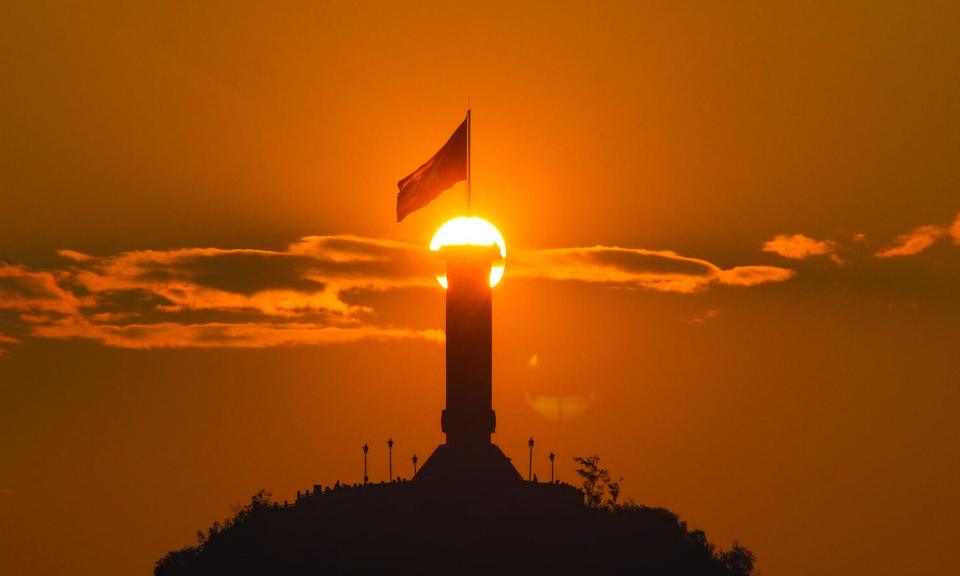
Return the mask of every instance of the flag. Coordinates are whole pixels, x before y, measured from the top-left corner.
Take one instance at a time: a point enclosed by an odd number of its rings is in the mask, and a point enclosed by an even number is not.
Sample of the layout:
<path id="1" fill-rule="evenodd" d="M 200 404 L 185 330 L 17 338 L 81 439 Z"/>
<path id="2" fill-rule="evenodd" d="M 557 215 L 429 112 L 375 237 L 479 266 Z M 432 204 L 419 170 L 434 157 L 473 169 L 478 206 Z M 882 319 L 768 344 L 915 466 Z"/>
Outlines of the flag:
<path id="1" fill-rule="evenodd" d="M 397 198 L 397 222 L 401 221 L 410 213 L 425 206 L 456 183 L 467 179 L 467 154 L 469 127 L 469 116 L 457 129 L 444 146 L 430 159 L 419 168 L 398 183 L 399 192 Z"/>

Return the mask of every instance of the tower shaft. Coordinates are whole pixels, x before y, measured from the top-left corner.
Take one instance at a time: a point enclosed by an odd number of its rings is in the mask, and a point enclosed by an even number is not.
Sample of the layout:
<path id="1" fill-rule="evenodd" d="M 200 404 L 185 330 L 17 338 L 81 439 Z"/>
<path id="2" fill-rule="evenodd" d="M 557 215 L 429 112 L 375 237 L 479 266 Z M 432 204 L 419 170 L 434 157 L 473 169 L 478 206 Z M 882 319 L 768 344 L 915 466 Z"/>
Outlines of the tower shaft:
<path id="1" fill-rule="evenodd" d="M 496 425 L 495 414 L 492 408 L 492 291 L 489 281 L 491 261 L 501 259 L 497 247 L 459 246 L 442 247 L 439 256 L 447 261 L 446 324 L 446 407 L 441 416 L 441 427 L 451 445 L 466 445 L 489 444 Z"/>
<path id="2" fill-rule="evenodd" d="M 417 473 L 416 479 L 426 481 L 457 482 L 512 482 L 523 480 L 507 456 L 490 440 L 497 424 L 492 406 L 492 290 L 490 284 L 491 262 L 501 259 L 498 246 L 455 245 L 441 247 L 439 257 L 447 262 L 446 325 L 446 406 L 441 415 L 441 427 L 446 436 L 446 443 L 438 447 Z"/>

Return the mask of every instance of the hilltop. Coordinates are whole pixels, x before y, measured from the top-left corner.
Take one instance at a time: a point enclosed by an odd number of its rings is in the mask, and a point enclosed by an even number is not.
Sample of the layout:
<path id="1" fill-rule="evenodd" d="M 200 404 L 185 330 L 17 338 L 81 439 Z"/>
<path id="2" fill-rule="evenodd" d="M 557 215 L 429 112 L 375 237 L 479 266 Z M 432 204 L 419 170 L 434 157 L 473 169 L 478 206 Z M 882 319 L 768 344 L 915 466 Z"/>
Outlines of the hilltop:
<path id="1" fill-rule="evenodd" d="M 340 488 L 300 498 L 292 505 L 274 503 L 263 490 L 248 505 L 237 508 L 234 517 L 198 534 L 198 545 L 171 552 L 157 562 L 154 576 L 178 576 L 225 573 L 241 575 L 359 574 L 608 574 L 621 573 L 716 576 L 753 574 L 754 556 L 735 541 L 731 552 L 719 552 L 700 530 L 691 530 L 670 510 L 609 501 L 593 506 L 569 500 L 569 494 L 579 489 L 566 485 L 523 482 L 506 487 L 457 486 L 455 490 L 444 490 L 418 481 Z M 504 501 L 505 492 L 514 494 Z"/>

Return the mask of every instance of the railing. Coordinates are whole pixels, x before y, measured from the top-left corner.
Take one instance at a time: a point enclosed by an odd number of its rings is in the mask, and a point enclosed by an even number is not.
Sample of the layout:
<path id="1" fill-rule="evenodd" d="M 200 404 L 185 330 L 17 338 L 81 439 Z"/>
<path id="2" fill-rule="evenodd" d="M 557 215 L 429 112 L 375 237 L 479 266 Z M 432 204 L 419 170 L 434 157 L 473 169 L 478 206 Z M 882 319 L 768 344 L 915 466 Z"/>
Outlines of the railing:
<path id="1" fill-rule="evenodd" d="M 411 482 L 407 479 L 400 479 L 392 482 L 382 481 L 378 483 L 370 482 L 366 483 L 344 484 L 337 483 L 333 486 L 314 485 L 313 490 L 297 491 L 297 496 L 295 502 L 291 504 L 286 502 L 281 506 L 286 508 L 294 506 L 302 501 L 314 501 L 314 499 L 337 494 L 378 491 L 402 490 L 398 486 L 406 485 Z M 546 486 L 572 488 L 580 491 L 580 488 L 558 480 L 551 482 L 530 481 L 522 480 L 517 486 L 543 486 L 545 490 L 552 490 Z"/>

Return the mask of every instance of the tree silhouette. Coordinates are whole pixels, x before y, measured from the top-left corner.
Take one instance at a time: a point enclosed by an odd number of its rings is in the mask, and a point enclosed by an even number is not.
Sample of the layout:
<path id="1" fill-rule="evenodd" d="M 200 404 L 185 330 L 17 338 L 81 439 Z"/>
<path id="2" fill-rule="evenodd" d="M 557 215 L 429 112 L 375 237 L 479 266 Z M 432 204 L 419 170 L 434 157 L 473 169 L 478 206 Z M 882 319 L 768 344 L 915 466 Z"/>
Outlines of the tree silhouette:
<path id="1" fill-rule="evenodd" d="M 198 530 L 196 534 L 198 545 L 185 547 L 169 553 L 157 561 L 154 572 L 155 576 L 190 573 L 184 571 L 186 567 L 195 565 L 201 553 L 210 548 L 219 540 L 229 540 L 232 535 L 231 529 L 239 526 L 244 523 L 250 524 L 258 517 L 264 516 L 269 510 L 280 506 L 270 500 L 271 494 L 262 488 L 258 493 L 251 497 L 251 503 L 245 506 L 237 505 L 230 506 L 233 517 L 225 519 L 222 523 L 216 520 L 206 533 L 202 530 Z"/>
<path id="2" fill-rule="evenodd" d="M 588 505 L 593 508 L 608 507 L 616 507 L 620 492 L 619 482 L 612 482 L 608 470 L 599 468 L 599 456 L 595 455 L 584 458 L 574 456 L 573 460 L 581 465 L 575 472 L 584 479 L 583 489 Z M 604 501 L 604 494 L 609 494 L 610 498 Z"/>
<path id="3" fill-rule="evenodd" d="M 731 550 L 721 555 L 722 560 L 730 571 L 735 573 L 749 575 L 753 573 L 755 560 L 755 555 L 743 546 L 739 544 L 738 540 L 734 539 Z"/>
<path id="4" fill-rule="evenodd" d="M 588 506 L 595 509 L 606 509 L 616 512 L 628 512 L 632 510 L 651 510 L 641 506 L 636 506 L 631 499 L 625 504 L 618 504 L 620 492 L 619 481 L 613 483 L 608 470 L 599 467 L 599 456 L 594 455 L 587 457 L 573 457 L 574 461 L 581 465 L 576 470 L 577 474 L 584 479 L 583 490 Z M 707 541 L 706 535 L 701 530 L 694 530 L 686 533 L 686 538 L 700 548 L 708 552 L 710 556 L 723 563 L 731 573 L 746 576 L 754 574 L 755 555 L 735 539 L 732 544 L 732 550 L 725 552 L 717 552 L 715 546 Z M 673 515 L 678 524 L 686 530 L 686 524 Z M 609 494 L 609 498 L 604 501 L 604 494 Z"/>

